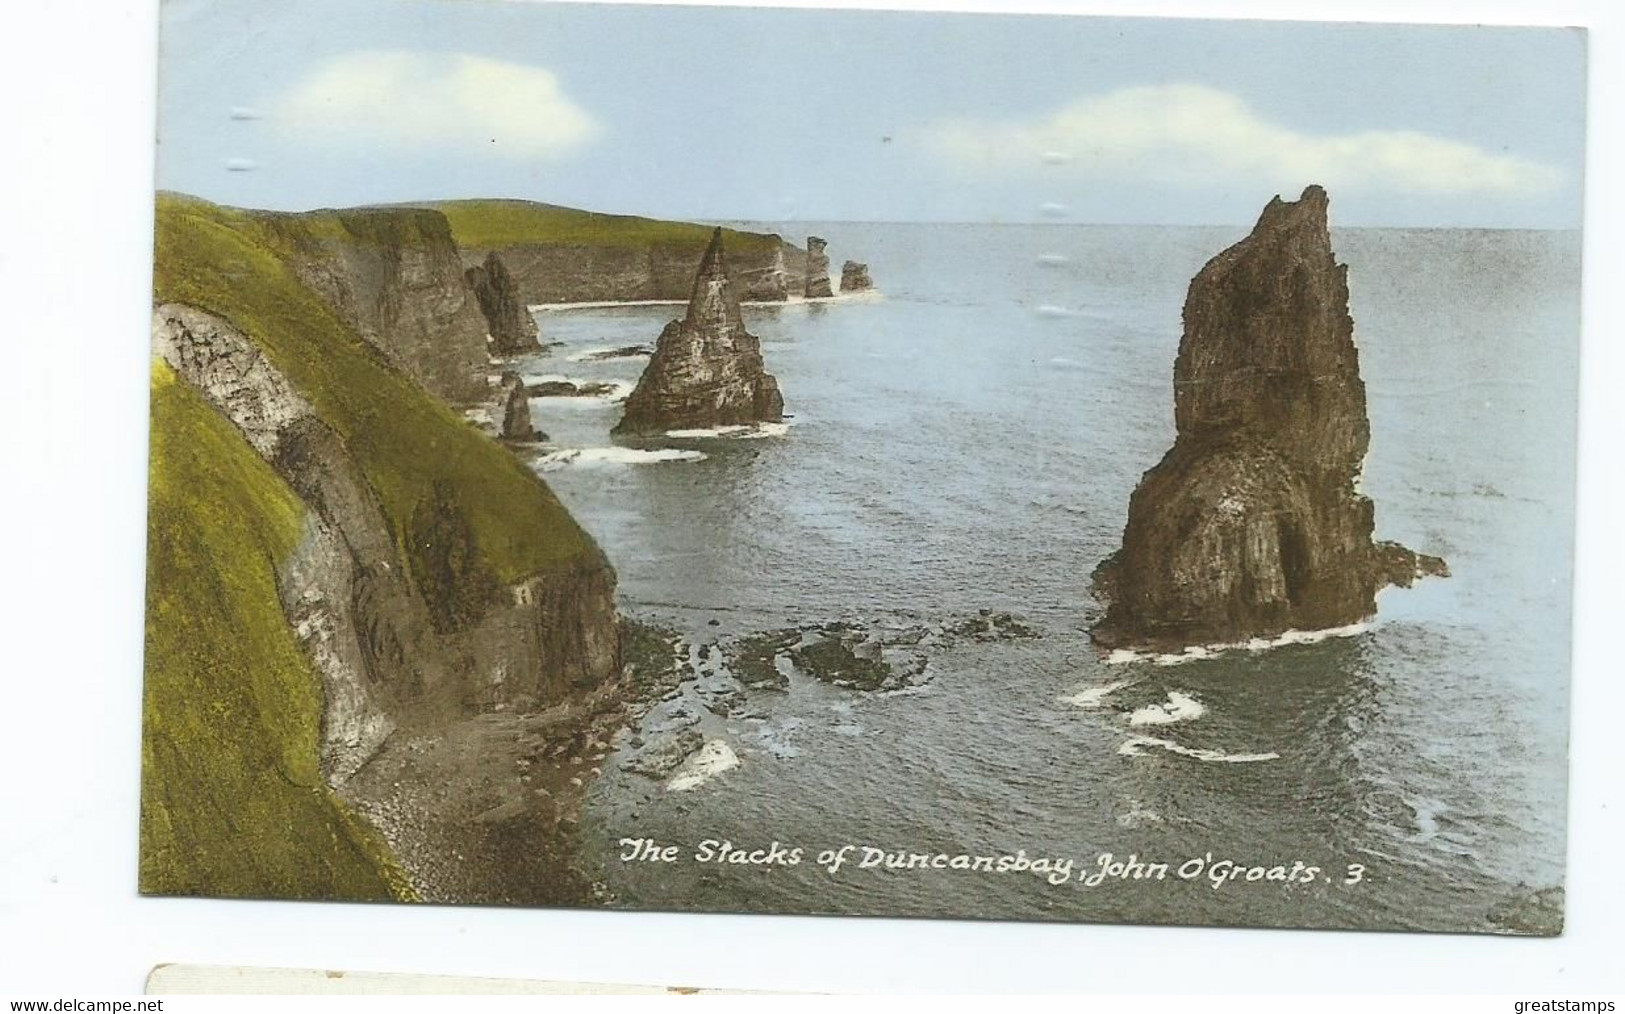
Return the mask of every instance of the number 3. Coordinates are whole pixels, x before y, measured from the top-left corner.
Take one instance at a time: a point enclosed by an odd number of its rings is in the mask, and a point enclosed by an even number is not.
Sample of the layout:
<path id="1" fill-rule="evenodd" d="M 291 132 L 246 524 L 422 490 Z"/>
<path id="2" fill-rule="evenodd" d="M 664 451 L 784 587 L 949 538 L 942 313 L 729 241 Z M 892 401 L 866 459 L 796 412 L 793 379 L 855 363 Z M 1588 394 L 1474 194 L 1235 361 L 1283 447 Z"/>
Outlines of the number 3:
<path id="1" fill-rule="evenodd" d="M 1364 877 L 1365 867 L 1360 864 L 1348 864 L 1346 870 L 1346 874 L 1343 884 L 1346 886 L 1353 885 L 1361 882 Z"/>

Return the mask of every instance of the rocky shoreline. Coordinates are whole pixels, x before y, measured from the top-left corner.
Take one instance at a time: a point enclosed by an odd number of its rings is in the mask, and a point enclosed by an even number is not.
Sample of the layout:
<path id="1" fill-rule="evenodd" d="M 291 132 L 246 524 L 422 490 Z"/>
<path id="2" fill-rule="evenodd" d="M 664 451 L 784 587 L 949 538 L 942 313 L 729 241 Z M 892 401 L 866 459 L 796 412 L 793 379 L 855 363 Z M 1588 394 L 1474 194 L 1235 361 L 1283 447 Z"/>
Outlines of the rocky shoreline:
<path id="1" fill-rule="evenodd" d="M 577 700 L 534 712 L 495 710 L 447 726 L 402 727 L 342 790 L 346 801 L 378 828 L 407 869 L 417 893 L 425 902 L 568 906 L 603 903 L 602 891 L 580 867 L 578 831 L 585 799 L 618 738 L 624 738 L 643 714 L 676 688 L 685 674 L 673 661 L 668 634 L 660 628 L 623 618 L 620 622 L 624 665 L 620 678 Z"/>

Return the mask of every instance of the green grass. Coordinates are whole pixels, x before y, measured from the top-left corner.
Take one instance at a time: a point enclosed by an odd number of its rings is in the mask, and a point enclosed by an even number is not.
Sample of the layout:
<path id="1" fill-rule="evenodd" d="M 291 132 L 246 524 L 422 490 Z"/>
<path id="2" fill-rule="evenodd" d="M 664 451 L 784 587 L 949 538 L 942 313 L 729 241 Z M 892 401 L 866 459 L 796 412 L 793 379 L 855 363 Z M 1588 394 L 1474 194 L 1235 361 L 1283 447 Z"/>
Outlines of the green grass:
<path id="1" fill-rule="evenodd" d="M 569 246 L 690 246 L 703 249 L 713 232 L 710 226 L 619 215 L 611 215 L 518 200 L 459 200 L 431 205 L 447 215 L 457 244 L 465 248 L 496 248 L 534 244 Z M 771 235 L 724 229 L 729 251 L 769 253 L 779 241 Z"/>
<path id="2" fill-rule="evenodd" d="M 140 885 L 143 893 L 372 900 L 411 899 L 411 888 L 380 837 L 336 800 L 319 771 L 319 735 L 323 704 L 319 678 L 283 617 L 275 573 L 301 537 L 305 506 L 227 420 L 161 362 L 153 374 L 142 790 Z"/>
<path id="3" fill-rule="evenodd" d="M 436 487 L 454 489 L 480 554 L 499 580 L 511 584 L 593 551 L 597 548 L 551 492 L 518 458 L 467 424 L 451 410 L 386 364 L 381 354 L 352 331 L 320 297 L 300 283 L 286 259 L 296 255 L 301 216 L 276 216 L 224 208 L 191 198 L 161 194 L 157 209 L 155 296 L 161 302 L 181 302 L 218 315 L 245 332 L 339 434 L 379 497 L 398 541 L 421 504 L 435 501 Z M 316 228 L 329 229 L 336 213 L 320 212 L 310 216 Z"/>

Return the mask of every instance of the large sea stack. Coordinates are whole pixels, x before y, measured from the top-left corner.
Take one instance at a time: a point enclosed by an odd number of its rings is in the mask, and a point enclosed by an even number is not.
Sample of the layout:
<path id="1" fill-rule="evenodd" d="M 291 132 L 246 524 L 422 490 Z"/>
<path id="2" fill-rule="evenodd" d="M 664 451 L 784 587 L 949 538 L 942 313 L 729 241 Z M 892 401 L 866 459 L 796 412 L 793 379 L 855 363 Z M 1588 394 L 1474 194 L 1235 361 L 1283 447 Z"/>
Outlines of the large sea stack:
<path id="1" fill-rule="evenodd" d="M 829 259 L 826 251 L 827 242 L 818 236 L 809 236 L 807 242 L 806 266 L 804 288 L 804 295 L 808 298 L 825 298 L 833 295 L 829 274 Z"/>
<path id="2" fill-rule="evenodd" d="M 1336 262 L 1330 246 L 1325 190 L 1311 185 L 1295 203 L 1273 198 L 1248 237 L 1211 259 L 1191 282 L 1184 309 L 1184 330 L 1174 370 L 1176 441 L 1159 464 L 1146 473 L 1131 497 L 1122 548 L 1096 568 L 1095 591 L 1108 608 L 1093 632 L 1097 644 L 1167 650 L 1350 625 L 1374 615 L 1376 591 L 1390 583 L 1407 586 L 1421 574 L 1447 574 L 1444 562 L 1389 542 L 1373 542 L 1374 504 L 1357 490 L 1370 429 L 1348 305 L 1347 267 Z"/>
<path id="3" fill-rule="evenodd" d="M 774 377 L 765 371 L 758 338 L 745 330 L 739 300 L 730 283 L 721 229 L 716 230 L 702 259 L 685 318 L 669 322 L 659 337 L 654 354 L 626 404 L 624 417 L 614 430 L 616 434 L 645 435 L 680 429 L 695 429 L 780 421 L 783 413 L 783 400 Z"/>
<path id="4" fill-rule="evenodd" d="M 483 264 L 466 269 L 465 279 L 474 292 L 480 309 L 487 323 L 492 352 L 503 356 L 540 351 L 538 327 L 519 296 L 518 288 L 502 260 L 494 251 L 487 254 Z"/>
<path id="5" fill-rule="evenodd" d="M 840 285 L 840 292 L 847 293 L 872 290 L 873 284 L 869 274 L 867 264 L 848 260 L 843 263 Z"/>

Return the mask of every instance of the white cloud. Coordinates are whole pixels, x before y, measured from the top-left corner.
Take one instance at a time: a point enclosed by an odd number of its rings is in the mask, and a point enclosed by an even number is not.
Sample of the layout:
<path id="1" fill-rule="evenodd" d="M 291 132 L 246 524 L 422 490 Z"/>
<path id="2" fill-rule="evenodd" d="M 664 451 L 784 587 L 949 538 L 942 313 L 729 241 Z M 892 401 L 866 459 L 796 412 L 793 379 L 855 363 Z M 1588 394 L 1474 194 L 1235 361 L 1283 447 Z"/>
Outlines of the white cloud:
<path id="1" fill-rule="evenodd" d="M 1127 88 L 1082 98 L 1046 118 L 1030 122 L 949 120 L 930 127 L 926 139 L 934 151 L 962 168 L 996 171 L 1064 172 L 1131 178 L 1170 184 L 1264 183 L 1294 191 L 1311 181 L 1334 189 L 1367 189 L 1434 195 L 1487 194 L 1521 195 L 1548 192 L 1563 182 L 1563 172 L 1550 166 L 1421 132 L 1376 130 L 1334 135 L 1306 134 L 1262 118 L 1238 96 L 1194 83 Z"/>
<path id="2" fill-rule="evenodd" d="M 393 51 L 349 53 L 322 65 L 298 82 L 270 108 L 281 128 L 294 136 L 318 143 L 347 141 L 389 151 L 448 150 L 519 159 L 550 159 L 564 156 L 594 140 L 602 131 L 589 114 L 565 95 L 556 76 L 547 69 L 463 54 L 433 54 Z"/>

